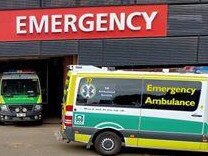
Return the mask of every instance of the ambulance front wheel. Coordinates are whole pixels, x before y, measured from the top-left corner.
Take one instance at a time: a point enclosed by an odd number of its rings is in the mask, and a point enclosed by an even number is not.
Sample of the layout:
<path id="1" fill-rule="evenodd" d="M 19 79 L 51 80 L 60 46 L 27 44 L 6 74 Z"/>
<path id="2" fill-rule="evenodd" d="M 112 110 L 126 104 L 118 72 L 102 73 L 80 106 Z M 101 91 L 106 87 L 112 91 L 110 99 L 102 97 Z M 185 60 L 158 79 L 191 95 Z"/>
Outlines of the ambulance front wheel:
<path id="1" fill-rule="evenodd" d="M 43 120 L 42 119 L 35 122 L 37 125 L 42 125 L 43 124 Z"/>
<path id="2" fill-rule="evenodd" d="M 112 132 L 104 132 L 100 134 L 96 137 L 94 144 L 95 150 L 100 154 L 105 156 L 114 155 L 118 154 L 120 152 L 122 144 L 121 138 L 116 134 Z"/>
<path id="3" fill-rule="evenodd" d="M 5 122 L 0 121 L 0 125 L 3 126 L 5 125 Z"/>

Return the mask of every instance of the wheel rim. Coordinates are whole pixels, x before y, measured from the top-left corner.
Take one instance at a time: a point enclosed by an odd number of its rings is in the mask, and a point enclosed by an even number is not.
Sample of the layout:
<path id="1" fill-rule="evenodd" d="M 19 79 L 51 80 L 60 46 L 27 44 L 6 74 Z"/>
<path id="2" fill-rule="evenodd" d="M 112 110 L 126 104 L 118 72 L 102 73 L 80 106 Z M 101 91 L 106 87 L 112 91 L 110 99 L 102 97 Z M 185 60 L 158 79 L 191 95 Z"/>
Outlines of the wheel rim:
<path id="1" fill-rule="evenodd" d="M 114 147 L 115 145 L 114 141 L 110 138 L 106 138 L 102 140 L 101 144 L 103 149 L 107 151 L 111 151 Z"/>

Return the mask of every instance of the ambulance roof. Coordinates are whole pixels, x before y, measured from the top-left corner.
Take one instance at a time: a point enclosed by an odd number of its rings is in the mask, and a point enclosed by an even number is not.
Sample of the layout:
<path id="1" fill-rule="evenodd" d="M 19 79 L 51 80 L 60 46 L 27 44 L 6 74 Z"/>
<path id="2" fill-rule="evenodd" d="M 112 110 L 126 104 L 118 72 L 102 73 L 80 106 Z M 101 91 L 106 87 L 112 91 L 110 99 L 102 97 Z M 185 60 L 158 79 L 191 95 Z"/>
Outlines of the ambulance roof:
<path id="1" fill-rule="evenodd" d="M 134 71 L 116 70 L 111 71 L 106 68 L 99 68 L 92 66 L 83 66 L 77 65 L 70 68 L 71 70 L 74 74 L 83 75 L 96 75 L 94 76 L 101 75 L 108 75 L 108 76 L 112 75 L 117 77 L 121 76 L 125 76 L 126 75 L 128 77 L 127 75 L 131 76 L 136 75 L 140 77 L 141 76 L 147 76 L 166 77 L 181 78 L 189 80 L 190 78 L 195 79 L 206 79 L 208 78 L 208 74 L 198 73 L 191 73 L 183 72 L 185 73 L 173 72 L 154 72 Z"/>
<path id="2" fill-rule="evenodd" d="M 4 79 L 38 79 L 38 77 L 34 72 L 32 73 L 15 73 L 5 72 L 4 74 L 3 72 L 2 79 L 6 80 Z"/>

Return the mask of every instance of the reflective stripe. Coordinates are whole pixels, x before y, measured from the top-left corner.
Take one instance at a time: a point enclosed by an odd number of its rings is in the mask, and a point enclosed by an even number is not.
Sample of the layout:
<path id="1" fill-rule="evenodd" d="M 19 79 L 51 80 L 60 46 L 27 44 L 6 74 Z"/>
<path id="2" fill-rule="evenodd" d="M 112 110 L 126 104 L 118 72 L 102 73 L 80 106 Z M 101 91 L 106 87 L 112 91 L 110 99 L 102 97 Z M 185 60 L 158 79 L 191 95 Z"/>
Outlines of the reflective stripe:
<path id="1" fill-rule="evenodd" d="M 73 116 L 73 112 L 69 111 L 66 111 L 66 114 L 64 115 L 69 116 Z"/>
<path id="2" fill-rule="evenodd" d="M 67 120 L 66 119 L 65 124 L 72 124 L 72 121 L 71 120 Z"/>
<path id="3" fill-rule="evenodd" d="M 72 113 L 73 109 L 73 106 L 71 105 L 67 105 L 66 108 L 65 119 L 65 123 L 64 121 L 65 125 L 65 126 L 70 127 L 72 127 L 72 121 L 73 111 Z"/>
<path id="4" fill-rule="evenodd" d="M 64 120 L 65 126 L 70 127 L 72 127 L 72 116 L 65 116 L 65 122 Z"/>

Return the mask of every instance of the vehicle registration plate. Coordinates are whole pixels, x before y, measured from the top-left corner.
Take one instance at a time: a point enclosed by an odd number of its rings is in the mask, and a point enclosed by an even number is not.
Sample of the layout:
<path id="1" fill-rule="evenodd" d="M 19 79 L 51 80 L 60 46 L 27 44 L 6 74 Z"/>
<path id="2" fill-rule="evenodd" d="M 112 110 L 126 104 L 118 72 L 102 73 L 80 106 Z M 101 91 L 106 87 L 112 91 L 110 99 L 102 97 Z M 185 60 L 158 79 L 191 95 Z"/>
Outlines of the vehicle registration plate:
<path id="1" fill-rule="evenodd" d="M 26 117 L 26 113 L 17 113 L 16 116 L 19 117 Z"/>

